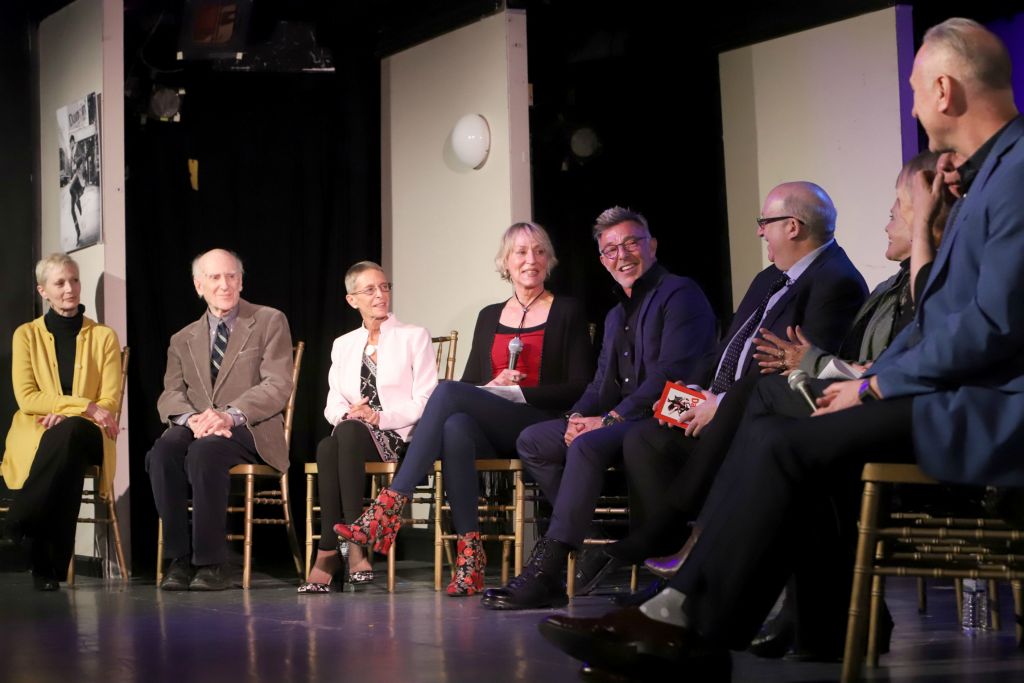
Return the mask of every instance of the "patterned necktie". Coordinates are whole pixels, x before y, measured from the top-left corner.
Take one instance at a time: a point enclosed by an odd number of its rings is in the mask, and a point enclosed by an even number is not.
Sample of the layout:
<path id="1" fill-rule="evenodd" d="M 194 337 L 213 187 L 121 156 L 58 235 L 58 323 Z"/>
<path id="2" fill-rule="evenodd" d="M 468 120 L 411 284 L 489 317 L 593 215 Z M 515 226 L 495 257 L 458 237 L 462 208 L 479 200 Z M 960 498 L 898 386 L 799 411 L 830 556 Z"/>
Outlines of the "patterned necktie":
<path id="1" fill-rule="evenodd" d="M 229 332 L 228 328 L 225 322 L 221 321 L 217 326 L 213 346 L 211 353 L 211 384 L 215 384 L 218 376 L 221 364 L 224 358 L 228 342 Z"/>
<path id="2" fill-rule="evenodd" d="M 783 272 L 772 284 L 757 308 L 744 325 L 733 337 L 726 350 L 719 370 L 710 389 L 712 393 L 719 394 L 729 389 L 734 381 L 739 360 L 746 341 L 752 336 L 761 322 L 771 298 L 786 285 L 790 278 Z"/>

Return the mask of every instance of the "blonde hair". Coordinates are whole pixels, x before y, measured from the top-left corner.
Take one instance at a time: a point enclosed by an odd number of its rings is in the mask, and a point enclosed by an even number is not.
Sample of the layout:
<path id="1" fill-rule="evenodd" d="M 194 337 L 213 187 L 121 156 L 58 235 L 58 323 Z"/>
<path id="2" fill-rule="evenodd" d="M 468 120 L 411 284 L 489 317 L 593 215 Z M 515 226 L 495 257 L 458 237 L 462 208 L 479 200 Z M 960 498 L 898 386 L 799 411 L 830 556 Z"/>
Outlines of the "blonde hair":
<path id="1" fill-rule="evenodd" d="M 80 272 L 80 269 L 76 261 L 66 253 L 56 252 L 38 261 L 35 267 L 35 274 L 37 285 L 41 286 L 45 285 L 50 270 L 57 268 L 62 268 L 69 265 L 73 266 L 76 272 Z"/>
<path id="2" fill-rule="evenodd" d="M 533 237 L 547 253 L 548 257 L 547 270 L 545 277 L 546 280 L 558 263 L 552 243 L 546 231 L 541 225 L 531 222 L 518 222 L 510 226 L 503 234 L 494 261 L 496 270 L 502 279 L 511 282 L 511 276 L 506 267 L 506 262 L 514 247 L 515 238 L 521 233 L 526 233 Z"/>

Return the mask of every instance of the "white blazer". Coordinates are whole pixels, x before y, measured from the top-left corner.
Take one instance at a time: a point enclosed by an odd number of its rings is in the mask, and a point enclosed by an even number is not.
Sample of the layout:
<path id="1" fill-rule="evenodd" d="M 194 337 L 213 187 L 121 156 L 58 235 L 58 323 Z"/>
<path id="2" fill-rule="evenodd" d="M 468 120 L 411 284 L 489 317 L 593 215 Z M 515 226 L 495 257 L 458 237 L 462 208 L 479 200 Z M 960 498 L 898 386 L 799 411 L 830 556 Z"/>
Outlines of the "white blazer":
<path id="1" fill-rule="evenodd" d="M 377 388 L 381 404 L 379 427 L 383 430 L 395 430 L 405 441 L 409 440 L 412 431 L 438 381 L 436 359 L 429 331 L 422 327 L 401 323 L 390 313 L 388 319 L 381 324 L 378 343 Z M 329 424 L 336 425 L 346 416 L 351 405 L 362 398 L 360 391 L 360 375 L 363 353 L 369 332 L 362 326 L 334 340 L 331 356 L 332 364 L 329 373 L 329 390 L 324 414 Z"/>

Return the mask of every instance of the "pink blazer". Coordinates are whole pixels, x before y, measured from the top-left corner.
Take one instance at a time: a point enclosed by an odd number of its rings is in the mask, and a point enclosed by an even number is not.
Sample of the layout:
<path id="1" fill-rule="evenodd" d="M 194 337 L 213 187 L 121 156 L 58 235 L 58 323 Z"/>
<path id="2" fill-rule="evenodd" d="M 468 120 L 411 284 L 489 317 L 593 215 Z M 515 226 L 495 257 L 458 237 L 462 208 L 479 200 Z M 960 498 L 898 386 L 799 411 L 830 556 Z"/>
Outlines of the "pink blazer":
<path id="1" fill-rule="evenodd" d="M 382 323 L 378 342 L 377 387 L 382 408 L 379 427 L 385 430 L 394 430 L 406 441 L 410 440 L 411 433 L 438 381 L 436 359 L 429 332 L 425 328 L 401 323 L 392 314 Z M 368 331 L 361 326 L 335 340 L 331 353 L 332 365 L 329 372 L 329 390 L 324 415 L 329 423 L 336 425 L 347 415 L 350 405 L 360 400 L 360 372 Z"/>

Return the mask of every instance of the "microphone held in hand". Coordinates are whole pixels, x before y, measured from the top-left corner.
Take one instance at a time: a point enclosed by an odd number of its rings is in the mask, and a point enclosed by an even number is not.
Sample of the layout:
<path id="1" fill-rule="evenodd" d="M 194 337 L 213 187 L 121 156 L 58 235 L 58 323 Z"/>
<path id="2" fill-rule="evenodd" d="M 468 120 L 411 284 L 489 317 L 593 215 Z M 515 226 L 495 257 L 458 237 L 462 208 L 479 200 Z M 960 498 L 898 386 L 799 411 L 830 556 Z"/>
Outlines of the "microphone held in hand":
<path id="1" fill-rule="evenodd" d="M 808 374 L 802 370 L 794 370 L 788 377 L 788 382 L 790 389 L 799 393 L 803 396 L 812 411 L 816 410 L 817 406 L 808 386 Z"/>
<path id="2" fill-rule="evenodd" d="M 523 349 L 523 344 L 519 336 L 515 336 L 510 340 L 508 345 L 509 355 L 509 363 L 508 370 L 515 370 L 520 355 Z"/>

